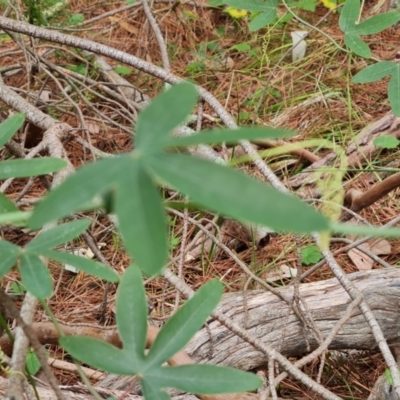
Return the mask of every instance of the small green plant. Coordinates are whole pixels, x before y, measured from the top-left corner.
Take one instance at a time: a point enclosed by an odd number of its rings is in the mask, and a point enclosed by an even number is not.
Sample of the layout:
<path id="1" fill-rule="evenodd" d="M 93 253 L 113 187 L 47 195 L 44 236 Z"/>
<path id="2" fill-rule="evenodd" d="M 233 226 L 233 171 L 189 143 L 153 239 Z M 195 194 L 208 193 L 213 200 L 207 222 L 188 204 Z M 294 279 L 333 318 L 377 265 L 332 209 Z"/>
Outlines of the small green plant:
<path id="1" fill-rule="evenodd" d="M 384 149 L 393 149 L 398 147 L 400 143 L 400 142 L 396 137 L 389 135 L 382 135 L 375 139 L 374 140 L 373 142 L 375 146 L 380 147 Z"/>
<path id="2" fill-rule="evenodd" d="M 323 257 L 320 250 L 318 246 L 314 245 L 313 245 L 305 247 L 301 251 L 301 260 L 303 264 L 308 265 L 314 264 L 320 261 Z"/>

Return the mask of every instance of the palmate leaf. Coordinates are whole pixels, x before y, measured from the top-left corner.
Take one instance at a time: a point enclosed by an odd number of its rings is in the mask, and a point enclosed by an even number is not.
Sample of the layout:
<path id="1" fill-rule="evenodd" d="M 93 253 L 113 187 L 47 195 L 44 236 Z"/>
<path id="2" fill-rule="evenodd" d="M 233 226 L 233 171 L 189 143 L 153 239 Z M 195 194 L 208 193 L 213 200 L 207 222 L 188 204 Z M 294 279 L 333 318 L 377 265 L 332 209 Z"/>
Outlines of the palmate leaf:
<path id="1" fill-rule="evenodd" d="M 46 174 L 60 170 L 67 165 L 66 161 L 56 158 L 45 157 L 47 158 L 27 159 L 20 159 L 4 161 L 0 163 L 0 179 L 16 178 L 23 177 L 28 177 Z"/>
<path id="2" fill-rule="evenodd" d="M 55 260 L 65 264 L 71 265 L 79 270 L 98 278 L 114 283 L 119 281 L 119 275 L 115 271 L 108 267 L 100 263 L 95 261 L 88 258 L 78 256 L 70 253 L 51 250 L 49 249 L 42 249 L 41 254 L 47 257 Z"/>
<path id="3" fill-rule="evenodd" d="M 215 280 L 207 283 L 198 290 L 191 299 L 190 299 L 173 315 L 163 327 L 159 333 L 155 341 L 150 349 L 146 359 L 146 368 L 154 367 L 165 362 L 185 346 L 193 336 L 201 327 L 220 301 L 223 291 L 223 284 Z"/>
<path id="4" fill-rule="evenodd" d="M 101 370 L 120 375 L 135 375 L 138 371 L 132 366 L 130 354 L 105 342 L 94 338 L 82 336 L 64 336 L 59 339 L 59 343 L 75 358 L 85 363 Z"/>
<path id="5" fill-rule="evenodd" d="M 216 144 L 224 142 L 227 143 L 234 143 L 244 139 L 248 140 L 265 139 L 276 139 L 291 136 L 295 134 L 295 132 L 283 129 L 251 127 L 244 127 L 237 129 L 219 129 L 201 132 L 201 133 L 183 137 L 171 138 L 168 142 L 168 146 L 182 147 L 203 144 Z"/>
<path id="6" fill-rule="evenodd" d="M 88 228 L 91 222 L 90 220 L 78 220 L 59 225 L 46 231 L 41 233 L 32 240 L 25 248 L 28 252 L 39 252 L 44 249 L 51 249 L 59 245 L 70 241 L 75 238 L 83 232 Z"/>
<path id="7" fill-rule="evenodd" d="M 198 394 L 213 394 L 234 393 L 252 391 L 261 386 L 262 380 L 254 374 L 231 368 L 211 365 L 194 365 L 185 365 L 173 367 L 168 367 L 154 368 L 146 373 L 146 378 L 148 381 L 157 382 L 157 386 L 162 387 L 173 387 L 183 391 Z"/>
<path id="8" fill-rule="evenodd" d="M 20 258 L 19 269 L 22 279 L 22 283 L 27 289 L 31 294 L 40 299 L 44 299 L 50 296 L 52 292 L 52 279 L 49 271 L 47 267 L 45 266 L 37 255 L 33 254 L 22 253 Z"/>
<path id="9" fill-rule="evenodd" d="M 167 241 L 167 228 L 166 219 L 161 198 L 156 186 L 139 161 L 132 158 L 130 163 L 124 171 L 124 176 L 120 178 L 117 190 L 115 196 L 115 212 L 118 217 L 119 227 L 126 249 L 137 265 L 148 275 L 153 275 L 159 273 L 163 267 L 167 259 L 168 248 Z"/>
<path id="10" fill-rule="evenodd" d="M 118 332 L 122 341 L 124 350 L 130 354 L 132 365 L 135 365 L 138 371 L 144 363 L 144 352 L 146 343 L 147 329 L 147 303 L 142 279 L 142 275 L 139 268 L 131 265 L 125 272 L 121 280 L 118 291 L 116 305 L 116 313 Z"/>
<path id="11" fill-rule="evenodd" d="M 18 113 L 8 118 L 0 124 L 0 147 L 4 146 L 12 137 L 18 130 L 22 125 L 25 119 L 25 118 L 24 114 Z"/>
<path id="12" fill-rule="evenodd" d="M 140 154 L 145 153 L 158 153 L 164 146 L 164 142 L 168 140 L 168 136 L 172 130 L 185 121 L 195 104 L 198 95 L 194 85 L 187 83 L 183 83 L 171 87 L 165 92 L 155 98 L 139 115 L 136 127 L 135 147 Z"/>
<path id="13" fill-rule="evenodd" d="M 329 226 L 328 220 L 321 214 L 317 212 L 297 198 L 282 193 L 233 169 L 215 164 L 207 161 L 186 155 L 178 154 L 164 154 L 157 157 L 148 158 L 147 164 L 160 178 L 183 193 L 191 197 L 193 201 L 210 209 L 238 219 L 270 227 L 278 231 L 311 232 L 327 230 Z"/>
<path id="14" fill-rule="evenodd" d="M 90 164 L 86 165 L 69 177 L 58 187 L 49 193 L 47 197 L 35 207 L 32 217 L 28 222 L 28 226 L 33 229 L 37 229 L 49 222 L 67 216 L 75 211 L 81 206 L 90 201 L 97 195 L 106 191 L 118 178 L 126 169 L 126 164 L 130 164 L 130 157 L 125 155 L 109 159 L 103 159 Z"/>

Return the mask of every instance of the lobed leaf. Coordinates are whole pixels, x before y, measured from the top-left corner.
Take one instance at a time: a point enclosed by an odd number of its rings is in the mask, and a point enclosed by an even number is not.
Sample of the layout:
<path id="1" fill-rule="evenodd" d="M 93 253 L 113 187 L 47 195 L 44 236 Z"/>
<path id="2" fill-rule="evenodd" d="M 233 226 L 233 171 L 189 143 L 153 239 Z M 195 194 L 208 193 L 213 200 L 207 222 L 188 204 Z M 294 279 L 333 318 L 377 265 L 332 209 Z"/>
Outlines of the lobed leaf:
<path id="1" fill-rule="evenodd" d="M 195 105 L 198 96 L 197 91 L 193 85 L 188 83 L 182 83 L 171 87 L 166 91 L 157 97 L 139 114 L 136 128 L 135 147 L 139 153 L 156 153 L 161 151 L 164 146 L 164 142 L 168 140 L 169 133 L 175 128 L 186 120 Z"/>
<path id="2" fill-rule="evenodd" d="M 190 156 L 179 154 L 165 154 L 147 159 L 149 167 L 162 179 L 183 193 L 191 197 L 193 201 L 213 210 L 238 219 L 270 227 L 278 231 L 305 232 L 314 232 L 328 229 L 329 223 L 325 217 L 300 200 L 288 194 L 284 194 L 273 188 L 233 169 Z"/>
<path id="3" fill-rule="evenodd" d="M 132 366 L 130 354 L 107 343 L 91 337 L 79 336 L 64 336 L 59 339 L 59 343 L 63 347 L 75 358 L 89 365 L 107 372 L 120 375 L 135 375 L 138 371 Z"/>
<path id="4" fill-rule="evenodd" d="M 19 159 L 4 161 L 0 163 L 0 179 L 16 178 L 23 177 L 28 177 L 42 175 L 54 172 L 60 170 L 66 166 L 66 161 L 56 158 L 45 157 L 47 158 L 23 159 Z"/>
<path id="5" fill-rule="evenodd" d="M 166 361 L 184 347 L 201 327 L 214 309 L 218 304 L 222 296 L 223 286 L 219 281 L 213 280 L 202 286 L 168 321 L 161 329 L 146 358 L 146 367 L 160 365 Z"/>
<path id="6" fill-rule="evenodd" d="M 25 115 L 21 113 L 18 113 L 8 118 L 0 124 L 0 147 L 4 146 L 13 136 L 18 130 L 22 125 L 25 119 Z"/>
<path id="7" fill-rule="evenodd" d="M 117 327 L 125 351 L 129 352 L 131 358 L 131 362 L 138 371 L 143 364 L 147 333 L 147 303 L 142 279 L 142 275 L 138 267 L 130 266 L 125 272 L 121 280 L 117 294 L 116 307 Z"/>
<path id="8" fill-rule="evenodd" d="M 119 275 L 113 270 L 105 265 L 95 261 L 88 258 L 78 256 L 74 254 L 46 249 L 42 249 L 41 253 L 47 257 L 55 260 L 65 264 L 71 265 L 78 269 L 86 273 L 109 282 L 113 282 L 115 283 L 119 281 Z"/>
<path id="9" fill-rule="evenodd" d="M 168 250 L 167 239 L 167 228 L 166 219 L 162 202 L 160 195 L 152 179 L 139 162 L 133 159 L 121 178 L 115 197 L 115 212 L 118 217 L 120 231 L 127 251 L 133 259 L 136 264 L 148 275 L 153 275 L 159 273 L 163 267 L 167 259 Z"/>
<path id="10" fill-rule="evenodd" d="M 352 83 L 367 83 L 376 81 L 381 79 L 388 75 L 391 75 L 396 68 L 398 68 L 398 64 L 394 62 L 390 61 L 380 61 L 365 68 L 356 74 L 352 79 Z"/>
<path id="11" fill-rule="evenodd" d="M 236 393 L 252 391 L 261 386 L 262 380 L 254 374 L 231 368 L 211 365 L 185 365 L 173 367 L 162 367 L 157 369 L 153 369 L 146 374 L 147 379 L 157 383 L 159 387 L 172 387 L 187 392 L 198 394 L 213 394 Z"/>
<path id="12" fill-rule="evenodd" d="M 61 244 L 71 241 L 83 232 L 88 228 L 91 222 L 91 221 L 87 219 L 85 220 L 80 220 L 74 221 L 59 225 L 44 232 L 42 232 L 37 236 L 25 247 L 26 251 L 33 252 L 39 252 L 46 249 L 51 249 Z"/>
<path id="13" fill-rule="evenodd" d="M 44 299 L 50 296 L 52 292 L 52 278 L 50 273 L 48 269 L 42 262 L 38 256 L 34 254 L 30 254 L 22 253 L 20 258 L 19 269 L 22 279 L 22 283 L 27 289 L 31 294 L 39 299 Z"/>

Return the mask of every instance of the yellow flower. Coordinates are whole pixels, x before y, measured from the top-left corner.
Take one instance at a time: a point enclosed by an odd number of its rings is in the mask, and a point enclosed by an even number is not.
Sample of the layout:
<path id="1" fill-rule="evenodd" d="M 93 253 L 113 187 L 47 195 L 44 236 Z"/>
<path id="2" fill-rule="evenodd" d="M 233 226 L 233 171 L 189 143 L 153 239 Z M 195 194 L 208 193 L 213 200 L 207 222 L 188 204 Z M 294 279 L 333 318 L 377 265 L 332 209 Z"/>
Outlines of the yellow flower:
<path id="1" fill-rule="evenodd" d="M 226 7 L 224 11 L 229 14 L 232 18 L 239 19 L 243 18 L 247 16 L 247 11 L 242 9 L 238 9 L 231 7 Z"/>
<path id="2" fill-rule="evenodd" d="M 335 0 L 321 0 L 324 6 L 329 9 L 331 10 L 335 8 L 336 8 L 337 4 Z"/>

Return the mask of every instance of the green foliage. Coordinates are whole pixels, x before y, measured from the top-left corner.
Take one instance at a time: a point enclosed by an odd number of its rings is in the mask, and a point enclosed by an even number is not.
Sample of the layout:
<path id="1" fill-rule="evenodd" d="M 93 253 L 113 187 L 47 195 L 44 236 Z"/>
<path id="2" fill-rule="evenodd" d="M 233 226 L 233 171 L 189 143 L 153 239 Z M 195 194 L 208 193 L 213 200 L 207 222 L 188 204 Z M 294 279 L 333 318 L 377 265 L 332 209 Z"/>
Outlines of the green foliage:
<path id="1" fill-rule="evenodd" d="M 37 228 L 50 221 L 64 217 L 76 211 L 96 196 L 112 189 L 114 213 L 118 216 L 120 230 L 126 249 L 133 259 L 146 274 L 152 275 L 160 272 L 166 260 L 168 251 L 167 228 L 161 198 L 154 182 L 159 178 L 191 198 L 197 203 L 213 210 L 237 219 L 269 226 L 278 230 L 301 232 L 321 231 L 328 229 L 328 221 L 320 214 L 300 200 L 282 193 L 235 170 L 203 160 L 171 152 L 171 147 L 203 142 L 203 137 L 206 142 L 218 143 L 248 137 L 280 137 L 290 134 L 286 131 L 267 128 L 263 130 L 246 128 L 234 130 L 204 132 L 189 138 L 174 138 L 170 133 L 186 119 L 193 107 L 197 97 L 194 87 L 189 84 L 181 84 L 171 88 L 156 98 L 139 116 L 136 126 L 135 152 L 110 159 L 105 159 L 85 166 L 48 195 L 46 199 L 37 206 L 29 223 L 30 227 Z M 238 195 L 246 192 L 246 196 Z"/>
<path id="2" fill-rule="evenodd" d="M 75 26 L 81 24 L 85 19 L 84 14 L 78 13 L 71 15 L 68 20 L 70 25 Z"/>
<path id="3" fill-rule="evenodd" d="M 400 13 L 396 12 L 391 12 L 374 16 L 359 23 L 358 21 L 360 16 L 361 10 L 360 0 L 346 0 L 341 13 L 339 21 L 339 25 L 341 29 L 345 34 L 344 40 L 346 45 L 355 53 L 360 56 L 366 58 L 371 58 L 371 52 L 367 44 L 358 37 L 361 35 L 369 35 L 377 33 L 391 26 L 400 20 Z"/>
<path id="4" fill-rule="evenodd" d="M 119 278 L 115 272 L 103 265 L 92 260 L 66 253 L 52 250 L 55 247 L 71 240 L 83 232 L 88 226 L 91 221 L 85 220 L 71 222 L 57 226 L 40 234 L 29 243 L 23 249 L 6 241 L 0 241 L 0 255 L 2 262 L 0 265 L 0 277 L 4 276 L 19 260 L 18 268 L 21 275 L 23 285 L 37 298 L 43 299 L 51 295 L 52 289 L 52 280 L 48 269 L 41 260 L 39 256 L 44 256 L 73 266 L 77 268 L 100 278 L 113 282 L 117 282 Z"/>
<path id="5" fill-rule="evenodd" d="M 352 82 L 355 83 L 364 83 L 373 82 L 381 79 L 387 76 L 391 76 L 388 86 L 388 95 L 391 106 L 395 115 L 400 117 L 400 67 L 399 63 L 390 61 L 381 61 L 369 66 L 359 72 L 353 77 Z"/>
<path id="6" fill-rule="evenodd" d="M 384 149 L 393 149 L 397 147 L 400 143 L 400 142 L 396 137 L 389 135 L 385 135 L 375 138 L 373 142 L 375 146 L 380 147 Z"/>
<path id="7" fill-rule="evenodd" d="M 219 302 L 222 295 L 223 285 L 216 280 L 208 282 L 173 316 L 161 330 L 149 352 L 146 356 L 145 349 L 147 326 L 147 306 L 141 273 L 137 267 L 131 266 L 126 271 L 121 280 L 117 296 L 116 318 L 118 331 L 123 343 L 123 348 L 119 349 L 97 339 L 77 336 L 64 337 L 60 339 L 61 345 L 74 357 L 97 368 L 113 373 L 124 375 L 135 374 L 141 378 L 143 393 L 146 399 L 166 399 L 170 397 L 162 390 L 167 387 L 173 387 L 193 393 L 200 394 L 213 394 L 241 392 L 255 389 L 260 386 L 262 382 L 256 375 L 228 368 L 207 365 L 171 367 L 162 367 L 166 361 L 183 348 L 194 334 L 204 323 L 209 315 Z"/>
<path id="8" fill-rule="evenodd" d="M 116 73 L 122 76 L 126 76 L 132 74 L 132 72 L 133 72 L 131 68 L 124 66 L 119 65 L 115 67 L 114 70 Z"/>
<path id="9" fill-rule="evenodd" d="M 40 362 L 36 354 L 33 350 L 29 349 L 26 358 L 26 368 L 29 373 L 33 376 L 36 375 L 39 371 L 41 367 Z"/>
<path id="10" fill-rule="evenodd" d="M 312 245 L 306 247 L 301 250 L 301 259 L 303 264 L 308 265 L 314 264 L 320 261 L 323 257 L 321 252 L 318 246 L 314 245 Z"/>
<path id="11" fill-rule="evenodd" d="M 253 12 L 258 12 L 259 14 L 250 22 L 249 27 L 249 31 L 256 31 L 264 27 L 276 19 L 277 11 L 278 0 L 224 0 L 224 4 L 237 8 Z"/>

